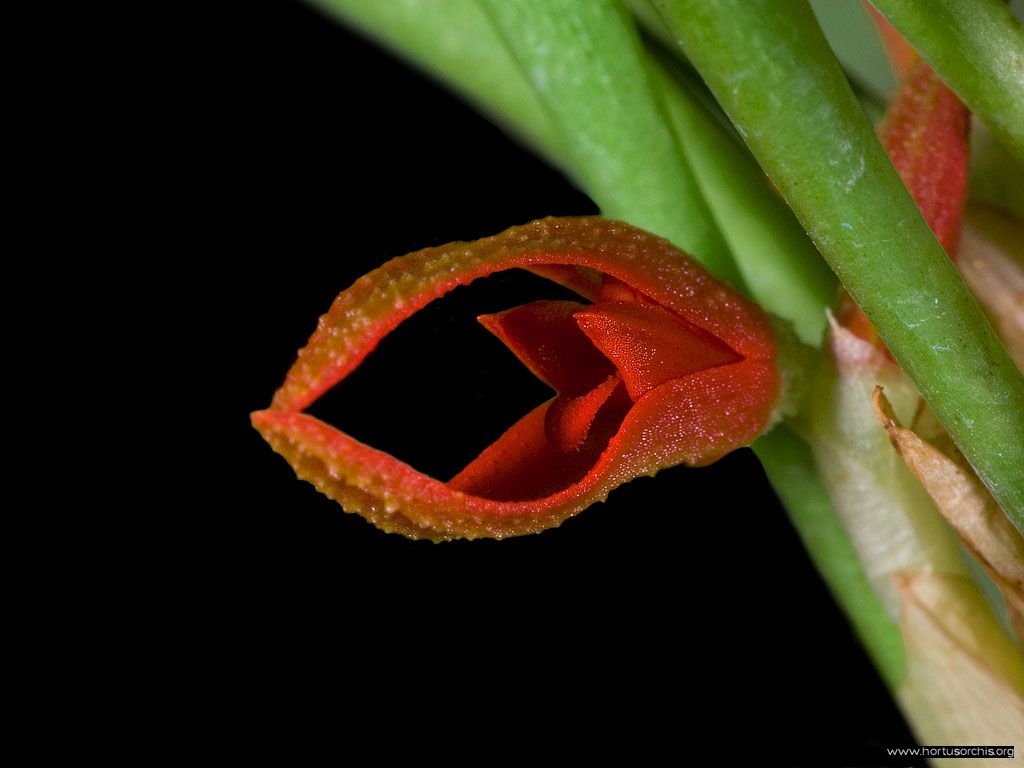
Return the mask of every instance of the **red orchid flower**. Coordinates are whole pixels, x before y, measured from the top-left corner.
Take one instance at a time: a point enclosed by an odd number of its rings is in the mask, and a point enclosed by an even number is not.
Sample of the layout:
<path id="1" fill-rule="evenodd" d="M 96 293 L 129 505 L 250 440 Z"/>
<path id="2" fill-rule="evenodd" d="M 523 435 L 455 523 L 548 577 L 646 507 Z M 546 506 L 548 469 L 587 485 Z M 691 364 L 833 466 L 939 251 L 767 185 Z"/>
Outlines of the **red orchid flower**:
<path id="1" fill-rule="evenodd" d="M 543 219 L 473 243 L 454 243 L 397 258 L 360 279 L 334 301 L 273 399 L 272 408 L 252 414 L 252 423 L 300 475 L 349 511 L 357 512 L 382 529 L 416 538 L 503 537 L 534 532 L 556 525 L 600 499 L 624 482 L 674 464 L 704 465 L 753 440 L 770 425 L 780 388 L 775 343 L 768 318 L 762 311 L 666 241 L 628 225 L 595 217 Z M 524 268 L 567 286 L 587 301 L 539 301 L 478 319 L 558 395 L 529 412 L 455 477 L 445 482 L 433 479 L 301 411 L 357 367 L 383 337 L 426 304 L 478 278 L 510 268 Z"/>

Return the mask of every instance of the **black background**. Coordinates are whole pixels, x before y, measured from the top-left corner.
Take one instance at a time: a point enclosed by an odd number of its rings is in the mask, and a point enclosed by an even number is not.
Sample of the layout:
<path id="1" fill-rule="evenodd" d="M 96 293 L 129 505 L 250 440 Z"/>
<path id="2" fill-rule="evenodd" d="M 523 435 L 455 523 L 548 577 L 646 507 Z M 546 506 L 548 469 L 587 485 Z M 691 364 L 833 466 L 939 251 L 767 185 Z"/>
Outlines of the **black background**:
<path id="1" fill-rule="evenodd" d="M 213 446 L 215 483 L 226 492 L 212 514 L 226 521 L 227 538 L 218 554 L 227 591 L 218 597 L 220 619 L 236 626 L 231 665 L 246 669 L 237 692 L 259 727 L 272 731 L 299 712 L 321 712 L 309 732 L 330 741 L 343 759 L 371 720 L 392 731 L 380 750 L 408 740 L 444 755 L 474 742 L 504 753 L 554 748 L 559 755 L 617 746 L 680 757 L 718 747 L 763 765 L 913 765 L 886 760 L 883 747 L 912 744 L 903 721 L 811 565 L 752 454 L 741 450 L 709 469 L 676 468 L 636 481 L 554 531 L 521 539 L 436 545 L 383 534 L 302 484 L 248 425 L 248 412 L 265 406 L 320 315 L 339 291 L 389 257 L 456 239 L 474 239 L 541 216 L 597 212 L 587 197 L 453 96 L 374 46 L 295 2 L 247 3 L 223 33 L 219 71 L 209 73 L 208 102 L 195 120 L 211 124 L 205 149 L 212 174 L 200 180 L 220 230 L 216 299 L 221 327 L 211 331 L 228 435 Z M 460 290 L 421 313 L 384 342 L 359 371 L 316 406 L 314 413 L 438 477 L 453 474 L 505 427 L 548 395 L 505 349 L 473 321 L 474 316 L 559 292 L 537 278 L 508 273 Z"/>

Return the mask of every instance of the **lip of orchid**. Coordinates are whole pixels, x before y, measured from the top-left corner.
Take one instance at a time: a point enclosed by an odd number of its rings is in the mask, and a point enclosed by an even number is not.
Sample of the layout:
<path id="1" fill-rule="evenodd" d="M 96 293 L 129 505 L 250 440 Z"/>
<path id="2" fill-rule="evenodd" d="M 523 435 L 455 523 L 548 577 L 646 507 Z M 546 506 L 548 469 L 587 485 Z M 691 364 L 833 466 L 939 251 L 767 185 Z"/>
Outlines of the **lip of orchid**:
<path id="1" fill-rule="evenodd" d="M 253 424 L 305 480 L 385 530 L 434 539 L 515 535 L 548 528 L 605 496 L 620 483 L 677 463 L 703 465 L 754 439 L 768 425 L 779 391 L 774 339 L 765 313 L 666 242 L 631 226 L 594 217 L 541 220 L 480 241 L 431 248 L 396 259 L 364 277 L 338 297 L 299 356 L 268 410 L 252 414 Z M 480 319 L 536 374 L 559 394 L 526 415 L 452 480 L 445 483 L 429 477 L 300 411 L 358 366 L 388 332 L 431 301 L 478 278 L 510 268 L 527 268 L 569 287 L 593 303 L 537 302 Z"/>

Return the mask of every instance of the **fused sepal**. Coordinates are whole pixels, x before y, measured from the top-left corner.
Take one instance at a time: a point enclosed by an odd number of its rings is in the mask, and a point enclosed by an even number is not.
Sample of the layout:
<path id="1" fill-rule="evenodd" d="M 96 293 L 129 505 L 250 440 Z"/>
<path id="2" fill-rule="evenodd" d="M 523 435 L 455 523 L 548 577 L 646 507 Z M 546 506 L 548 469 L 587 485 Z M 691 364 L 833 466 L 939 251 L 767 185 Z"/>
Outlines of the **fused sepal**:
<path id="1" fill-rule="evenodd" d="M 764 313 L 668 242 L 623 223 L 586 217 L 537 221 L 488 239 L 427 249 L 394 260 L 362 278 L 335 300 L 277 393 L 270 409 L 252 414 L 253 424 L 305 480 L 383 529 L 418 538 L 501 537 L 534 532 L 555 525 L 598 500 L 623 482 L 674 464 L 704 465 L 751 441 L 769 426 L 780 389 L 773 332 Z M 516 267 L 532 270 L 570 286 L 595 303 L 539 302 L 481 319 L 528 367 L 557 391 L 555 398 L 528 413 L 456 477 L 447 482 L 431 478 L 300 411 L 356 368 L 390 330 L 429 302 L 484 275 Z"/>

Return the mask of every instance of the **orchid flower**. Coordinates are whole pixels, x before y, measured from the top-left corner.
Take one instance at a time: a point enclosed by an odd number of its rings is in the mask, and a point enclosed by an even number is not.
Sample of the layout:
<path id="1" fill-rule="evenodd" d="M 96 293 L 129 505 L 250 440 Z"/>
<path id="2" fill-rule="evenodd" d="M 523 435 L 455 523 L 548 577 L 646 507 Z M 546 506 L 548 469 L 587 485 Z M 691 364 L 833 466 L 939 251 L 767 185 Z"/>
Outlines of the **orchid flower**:
<path id="1" fill-rule="evenodd" d="M 675 464 L 703 465 L 751 442 L 770 425 L 781 393 L 774 335 L 766 313 L 667 242 L 628 225 L 592 217 L 573 219 L 550 219 L 511 229 L 495 237 L 423 250 L 395 260 L 367 275 L 338 297 L 292 368 L 269 410 L 253 413 L 253 424 L 305 480 L 383 529 L 416 538 L 500 537 L 535 532 L 557 524 L 603 497 L 621 483 Z M 429 477 L 302 412 L 316 398 L 355 369 L 389 331 L 431 301 L 478 278 L 510 268 L 526 268 L 568 286 L 589 302 L 539 301 L 478 319 L 558 395 L 528 413 L 456 476 L 445 482 Z"/>

